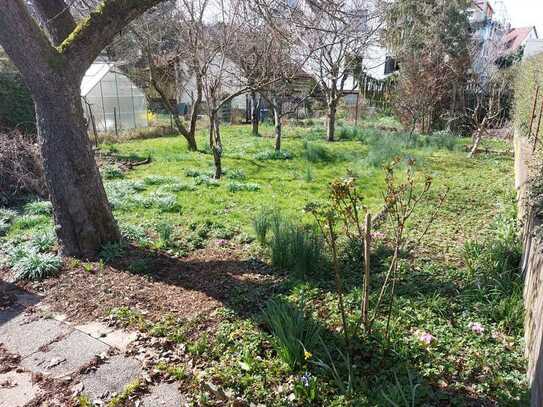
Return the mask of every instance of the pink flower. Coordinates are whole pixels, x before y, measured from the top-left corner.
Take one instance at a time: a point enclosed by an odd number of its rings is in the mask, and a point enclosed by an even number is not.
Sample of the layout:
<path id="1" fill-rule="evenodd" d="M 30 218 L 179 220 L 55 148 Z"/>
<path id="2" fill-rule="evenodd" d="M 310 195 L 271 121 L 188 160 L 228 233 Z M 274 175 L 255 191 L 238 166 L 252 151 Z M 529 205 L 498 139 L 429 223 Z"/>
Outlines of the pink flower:
<path id="1" fill-rule="evenodd" d="M 383 232 L 375 231 L 376 232 L 371 232 L 371 238 L 374 239 L 382 239 L 386 236 L 385 235 Z"/>
<path id="2" fill-rule="evenodd" d="M 417 330 L 413 333 L 419 341 L 425 346 L 429 346 L 437 339 L 430 333 L 425 331 Z"/>
<path id="3" fill-rule="evenodd" d="M 221 246 L 226 246 L 227 244 L 227 240 L 223 239 L 218 239 L 216 242 L 218 246 L 223 247 Z"/>
<path id="4" fill-rule="evenodd" d="M 468 326 L 472 331 L 473 332 L 477 334 L 481 334 L 484 333 L 485 329 L 479 322 L 470 322 L 468 325 Z"/>

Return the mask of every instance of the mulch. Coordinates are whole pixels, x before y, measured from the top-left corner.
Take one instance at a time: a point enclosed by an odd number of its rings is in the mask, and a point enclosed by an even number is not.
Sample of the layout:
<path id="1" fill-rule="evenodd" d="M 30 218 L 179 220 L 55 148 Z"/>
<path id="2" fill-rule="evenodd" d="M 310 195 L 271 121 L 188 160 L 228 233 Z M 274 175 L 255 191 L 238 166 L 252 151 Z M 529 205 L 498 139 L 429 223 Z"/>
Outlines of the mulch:
<path id="1" fill-rule="evenodd" d="M 121 259 L 104 266 L 94 262 L 92 268 L 73 261 L 66 261 L 64 269 L 56 276 L 40 282 L 17 283 L 19 287 L 44 296 L 40 303 L 49 307 L 51 311 L 66 315 L 69 321 L 81 323 L 101 319 L 107 316 L 113 308 L 126 307 L 137 310 L 150 320 L 158 320 L 166 315 L 172 314 L 179 318 L 190 319 L 203 315 L 208 317 L 217 307 L 228 306 L 241 313 L 251 312 L 252 305 L 244 301 L 244 297 L 247 293 L 256 292 L 260 299 L 263 291 L 272 290 L 279 278 L 264 264 L 255 259 L 247 258 L 243 248 L 231 242 L 226 246 L 222 247 L 211 245 L 208 248 L 196 251 L 186 258 L 176 258 L 163 253 L 152 252 L 133 246 L 129 247 Z M 131 264 L 144 258 L 147 265 L 145 275 L 131 272 Z M 9 270 L 0 270 L 0 281 L 8 276 Z"/>

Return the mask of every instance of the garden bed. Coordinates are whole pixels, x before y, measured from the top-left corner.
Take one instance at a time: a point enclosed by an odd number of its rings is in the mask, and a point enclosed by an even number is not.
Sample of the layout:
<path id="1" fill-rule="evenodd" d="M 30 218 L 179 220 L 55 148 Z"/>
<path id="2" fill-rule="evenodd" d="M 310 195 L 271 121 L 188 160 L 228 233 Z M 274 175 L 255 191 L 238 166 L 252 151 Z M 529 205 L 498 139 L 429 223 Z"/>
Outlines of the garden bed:
<path id="1" fill-rule="evenodd" d="M 519 248 L 511 200 L 513 159 L 489 152 L 469 160 L 461 145 L 467 140 L 444 135 L 409 137 L 372 128 L 339 130 L 337 143 L 324 143 L 322 127 L 286 127 L 283 154 L 272 153 L 272 128 L 263 125 L 261 138 L 250 137 L 247 127 L 233 126 L 223 129 L 225 176 L 218 182 L 210 177 L 212 159 L 205 147 L 199 152 L 188 152 L 179 136 L 102 146 L 102 151 L 134 159 L 151 157 L 150 162 L 130 170 L 109 168 L 104 174 L 106 189 L 126 243 L 104 247 L 101 262 L 85 263 L 67 259 L 56 275 L 38 282 L 18 283 L 27 289 L 44 295 L 42 302 L 74 321 L 102 320 L 164 338 L 187 354 L 184 366 L 160 366 L 161 370 L 175 373 L 190 399 L 201 404 L 250 403 L 272 405 L 402 405 L 412 398 L 415 405 L 516 405 L 526 401 L 525 363 L 522 345 L 522 280 L 514 262 Z M 420 185 L 428 174 L 433 178 L 430 193 L 407 224 L 414 237 L 426 227 L 426 220 L 440 200 L 440 194 L 446 191 L 448 197 L 417 248 L 401 252 L 394 303 L 387 299 L 392 318 L 376 317 L 373 333 L 359 332 L 348 347 L 344 342 L 337 297 L 327 246 L 320 246 L 301 273 L 296 258 L 279 258 L 268 241 L 259 244 L 254 228 L 263 211 L 280 212 L 292 237 L 314 232 L 311 216 L 303 211 L 308 203 L 328 200 L 330 182 L 347 174 L 355 177 L 365 204 L 374 215 L 383 208 L 382 194 L 385 187 L 383 165 L 397 155 L 416 160 L 416 182 Z M 38 251 L 35 258 L 50 261 L 56 252 L 49 206 L 43 203 L 30 203 L 5 214 L 5 253 L 13 257 L 17 247 Z M 281 311 L 318 333 L 297 362 L 290 363 L 268 315 Z M 341 237 L 340 258 L 349 323 L 356 324 L 361 296 L 360 254 Z M 384 236 L 373 247 L 371 304 L 375 304 L 391 258 L 389 227 L 377 231 Z M 511 147 L 503 140 L 483 140 L 482 148 L 504 151 Z M 2 269 L 4 281 L 24 266 L 20 265 Z M 197 140 L 205 143 L 204 133 Z"/>

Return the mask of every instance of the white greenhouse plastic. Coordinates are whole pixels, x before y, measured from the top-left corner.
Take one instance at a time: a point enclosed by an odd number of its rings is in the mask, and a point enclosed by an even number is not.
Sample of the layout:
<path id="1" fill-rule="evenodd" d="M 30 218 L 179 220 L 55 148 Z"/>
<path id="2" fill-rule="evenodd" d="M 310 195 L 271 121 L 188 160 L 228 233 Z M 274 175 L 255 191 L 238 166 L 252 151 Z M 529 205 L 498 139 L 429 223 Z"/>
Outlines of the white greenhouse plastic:
<path id="1" fill-rule="evenodd" d="M 96 61 L 88 69 L 82 81 L 81 88 L 81 94 L 85 115 L 89 123 L 89 129 L 93 129 L 90 121 L 94 120 L 97 132 L 113 132 L 117 130 L 140 128 L 147 127 L 147 107 L 145 95 L 142 89 L 138 88 L 127 76 L 116 70 L 113 64 L 105 61 Z"/>

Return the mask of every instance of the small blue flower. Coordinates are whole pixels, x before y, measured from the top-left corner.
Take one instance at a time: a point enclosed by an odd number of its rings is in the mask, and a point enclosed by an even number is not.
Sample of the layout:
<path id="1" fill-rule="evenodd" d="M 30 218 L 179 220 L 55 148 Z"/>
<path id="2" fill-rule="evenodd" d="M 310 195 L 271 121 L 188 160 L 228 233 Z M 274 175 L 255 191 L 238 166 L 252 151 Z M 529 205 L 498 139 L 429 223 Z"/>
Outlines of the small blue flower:
<path id="1" fill-rule="evenodd" d="M 311 379 L 311 374 L 308 372 L 306 372 L 300 379 L 304 387 L 309 387 L 309 383 Z"/>

